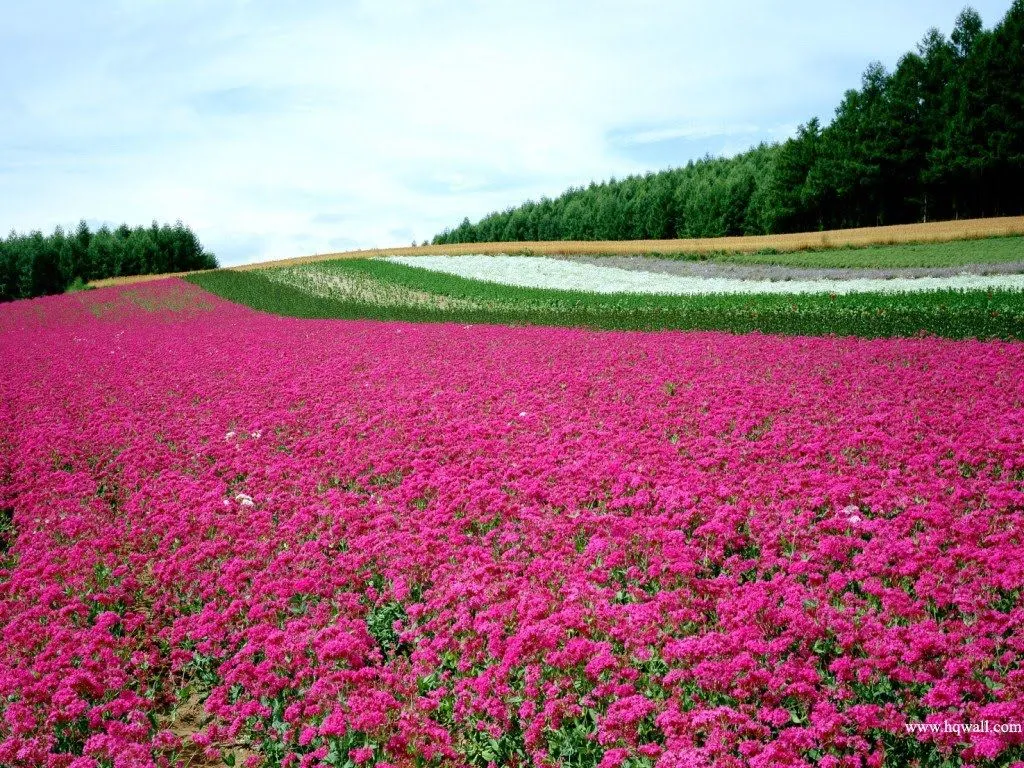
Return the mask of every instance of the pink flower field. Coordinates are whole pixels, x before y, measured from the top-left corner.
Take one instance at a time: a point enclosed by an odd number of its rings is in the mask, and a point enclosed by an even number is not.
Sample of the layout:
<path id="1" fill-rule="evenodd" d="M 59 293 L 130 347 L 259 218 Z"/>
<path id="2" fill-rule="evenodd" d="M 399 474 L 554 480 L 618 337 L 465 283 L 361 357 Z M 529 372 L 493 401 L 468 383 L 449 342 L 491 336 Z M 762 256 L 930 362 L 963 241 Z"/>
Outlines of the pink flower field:
<path id="1" fill-rule="evenodd" d="M 1024 759 L 1024 709 L 1024 344 L 911 339 L 876 340 L 299 320 L 266 315 L 218 299 L 183 281 L 166 281 L 0 305 L 0 766 L 658 766 L 755 766 L 1008 765 Z"/>

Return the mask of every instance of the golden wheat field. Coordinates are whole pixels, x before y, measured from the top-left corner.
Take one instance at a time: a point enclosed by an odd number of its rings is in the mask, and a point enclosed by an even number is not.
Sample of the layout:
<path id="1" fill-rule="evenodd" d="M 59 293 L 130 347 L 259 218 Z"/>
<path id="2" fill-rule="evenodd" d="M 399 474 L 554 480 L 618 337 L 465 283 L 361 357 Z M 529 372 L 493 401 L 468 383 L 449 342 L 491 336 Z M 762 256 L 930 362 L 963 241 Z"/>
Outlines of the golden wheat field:
<path id="1" fill-rule="evenodd" d="M 506 253 L 540 255 L 578 254 L 583 255 L 613 255 L 709 253 L 742 253 L 773 249 L 780 252 L 911 243 L 944 242 L 1003 236 L 1024 235 L 1024 216 L 934 222 L 774 235 L 660 240 L 608 241 L 547 241 L 471 243 L 360 250 L 309 255 L 232 267 L 237 270 L 253 270 L 337 259 L 400 255 L 453 255 Z M 98 287 L 146 281 L 172 275 L 140 275 L 99 280 L 91 284 Z"/>
<path id="2" fill-rule="evenodd" d="M 179 277 L 190 273 L 186 272 L 175 272 L 173 273 L 149 274 L 133 275 L 102 279 L 90 281 L 89 285 L 96 287 L 101 287 L 117 285 L 125 285 L 144 282 L 171 277 Z"/>

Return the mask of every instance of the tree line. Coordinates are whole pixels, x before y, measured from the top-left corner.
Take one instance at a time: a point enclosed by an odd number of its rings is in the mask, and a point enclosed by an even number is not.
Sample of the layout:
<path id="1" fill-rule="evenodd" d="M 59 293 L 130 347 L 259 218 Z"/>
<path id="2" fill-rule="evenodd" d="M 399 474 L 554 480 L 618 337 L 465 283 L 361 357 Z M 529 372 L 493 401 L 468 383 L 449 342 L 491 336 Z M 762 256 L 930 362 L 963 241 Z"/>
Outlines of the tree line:
<path id="1" fill-rule="evenodd" d="M 83 220 L 72 234 L 59 227 L 49 237 L 36 230 L 27 235 L 19 235 L 12 231 L 6 239 L 0 239 L 0 301 L 61 293 L 74 284 L 83 284 L 91 280 L 128 275 L 149 274 L 216 268 L 216 256 L 205 251 L 193 232 L 181 223 L 160 226 L 155 222 L 149 227 L 130 227 L 123 225 L 112 230 L 104 226 L 93 233 Z"/>
<path id="2" fill-rule="evenodd" d="M 473 225 L 469 220 L 432 238 L 435 244 L 536 240 L 661 239 L 780 233 L 1024 213 L 1024 0 L 1015 0 L 1000 23 L 986 31 L 978 13 L 968 6 L 959 15 L 949 39 L 936 29 L 929 30 L 915 50 L 903 56 L 892 73 L 876 62 L 865 70 L 860 88 L 848 90 L 828 126 L 813 117 L 785 142 L 760 145 L 732 158 L 706 158 L 664 171 L 570 189 L 555 199 L 544 198 L 488 215 Z"/>

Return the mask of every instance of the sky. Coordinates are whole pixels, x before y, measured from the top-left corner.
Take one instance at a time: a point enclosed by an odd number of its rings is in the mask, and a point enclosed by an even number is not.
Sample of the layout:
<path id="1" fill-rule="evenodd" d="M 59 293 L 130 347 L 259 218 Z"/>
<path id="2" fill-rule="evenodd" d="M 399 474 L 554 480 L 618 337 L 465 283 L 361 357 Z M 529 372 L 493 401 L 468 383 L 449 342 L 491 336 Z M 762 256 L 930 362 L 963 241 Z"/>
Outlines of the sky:
<path id="1" fill-rule="evenodd" d="M 845 90 L 856 87 L 868 62 L 879 60 L 889 69 L 934 26 L 948 34 L 964 0 L 721 0 L 716 3 L 660 0 L 496 0 L 489 2 L 422 0 L 311 0 L 293 3 L 196 0 L 37 0 L 0 2 L 0 232 L 73 227 L 84 218 L 91 226 L 183 221 L 224 265 L 351 249 L 403 245 L 428 239 L 446 227 L 589 182 L 678 166 L 706 155 L 732 155 L 760 142 L 783 140 L 814 115 L 828 123 Z M 989 28 L 1001 19 L 1010 1 L 972 3 Z"/>

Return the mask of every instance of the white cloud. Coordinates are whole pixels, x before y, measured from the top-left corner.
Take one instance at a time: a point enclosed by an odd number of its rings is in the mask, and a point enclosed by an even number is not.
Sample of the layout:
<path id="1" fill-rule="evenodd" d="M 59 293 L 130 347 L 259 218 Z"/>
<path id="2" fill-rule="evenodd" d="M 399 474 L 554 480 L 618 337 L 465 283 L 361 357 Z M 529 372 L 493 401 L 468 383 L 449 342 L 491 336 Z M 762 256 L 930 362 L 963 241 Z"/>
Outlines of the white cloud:
<path id="1" fill-rule="evenodd" d="M 751 124 L 741 126 L 679 126 L 640 130 L 625 134 L 620 141 L 625 145 L 657 143 L 677 139 L 700 139 L 718 136 L 731 136 L 747 134 L 756 134 L 759 126 Z"/>
<path id="2" fill-rule="evenodd" d="M 431 1 L 278 4 L 269 2 L 73 3 L 69 0 L 7 9 L 0 42 L 0 228 L 47 229 L 83 218 L 134 223 L 182 218 L 225 262 L 247 261 L 356 246 L 394 245 L 399 235 L 423 240 L 449 224 L 593 180 L 687 162 L 678 152 L 730 151 L 785 135 L 791 126 L 817 114 L 825 119 L 872 58 L 891 65 L 934 24 L 949 30 L 961 1 L 829 4 L 805 0 L 783 3 L 563 2 L 524 0 L 487 3 Z M 980 9 L 989 25 L 1006 9 L 994 3 Z"/>

